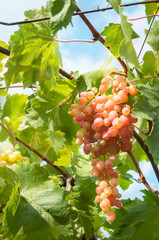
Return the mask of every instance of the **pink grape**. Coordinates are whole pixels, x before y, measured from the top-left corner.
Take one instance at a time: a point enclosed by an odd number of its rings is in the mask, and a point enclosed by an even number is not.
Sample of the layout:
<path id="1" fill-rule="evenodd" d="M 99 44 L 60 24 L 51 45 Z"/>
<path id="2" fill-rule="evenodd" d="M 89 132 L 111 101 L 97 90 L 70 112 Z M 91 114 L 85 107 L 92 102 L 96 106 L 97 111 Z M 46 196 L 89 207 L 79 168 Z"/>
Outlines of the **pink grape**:
<path id="1" fill-rule="evenodd" d="M 75 145 L 82 145 L 83 143 L 83 139 L 81 138 L 77 138 L 75 143 L 77 144 Z"/>
<path id="2" fill-rule="evenodd" d="M 112 121 L 116 118 L 118 117 L 118 113 L 116 111 L 112 110 L 109 114 L 108 117 L 110 121 Z"/>
<path id="3" fill-rule="evenodd" d="M 91 175 L 95 176 L 99 176 L 100 175 L 100 171 L 96 169 L 96 167 L 91 170 Z"/>
<path id="4" fill-rule="evenodd" d="M 87 102 L 87 98 L 85 97 L 80 97 L 78 100 L 79 104 L 81 105 L 85 105 Z"/>
<path id="5" fill-rule="evenodd" d="M 93 91 L 89 91 L 88 93 L 87 91 L 87 99 L 93 99 L 94 97 L 94 92 Z"/>
<path id="6" fill-rule="evenodd" d="M 112 122 L 112 126 L 115 128 L 120 129 L 123 125 L 123 123 L 121 119 L 117 117 L 118 118 L 115 118 Z"/>
<path id="7" fill-rule="evenodd" d="M 133 96 L 135 96 L 137 94 L 137 90 L 136 86 L 132 85 L 130 85 L 129 88 L 129 94 Z"/>
<path id="8" fill-rule="evenodd" d="M 110 160 L 106 160 L 105 163 L 105 167 L 108 168 L 112 168 L 112 161 Z"/>
<path id="9" fill-rule="evenodd" d="M 101 84 L 108 86 L 107 85 L 109 84 L 110 80 L 109 78 L 104 78 L 103 80 L 102 78 Z"/>
<path id="10" fill-rule="evenodd" d="M 118 87 L 120 88 L 118 89 L 123 89 L 127 86 L 126 82 L 121 82 Z"/>
<path id="11" fill-rule="evenodd" d="M 91 107 L 87 106 L 86 106 L 84 110 L 84 112 L 86 115 L 90 115 L 92 112 L 92 111 Z"/>
<path id="12" fill-rule="evenodd" d="M 117 208 L 121 208 L 122 206 L 122 204 L 120 200 L 118 199 L 116 199 L 115 205 Z"/>
<path id="13" fill-rule="evenodd" d="M 112 83 L 113 88 L 117 88 L 119 84 L 119 81 L 118 80 L 114 80 Z"/>
<path id="14" fill-rule="evenodd" d="M 110 206 L 110 202 L 109 199 L 103 199 L 100 203 L 100 207 L 102 208 L 106 208 Z"/>
<path id="15" fill-rule="evenodd" d="M 98 194 L 95 198 L 95 202 L 98 203 L 102 200 L 101 199 L 99 195 Z"/>
<path id="16" fill-rule="evenodd" d="M 116 178 L 111 178 L 109 181 L 109 185 L 110 183 L 111 187 L 113 187 L 113 188 L 118 186 L 119 183 L 117 179 Z"/>
<path id="17" fill-rule="evenodd" d="M 114 107 L 114 109 L 116 112 L 120 112 L 121 110 L 121 106 L 118 104 L 117 103 Z"/>
<path id="18" fill-rule="evenodd" d="M 115 105 L 113 101 L 112 100 L 108 100 L 105 104 L 105 109 L 108 111 L 112 111 L 114 109 L 114 105 Z"/>
<path id="19" fill-rule="evenodd" d="M 96 168 L 99 170 L 101 170 L 105 168 L 105 163 L 102 161 L 98 161 L 96 165 Z"/>
<path id="20" fill-rule="evenodd" d="M 105 85 L 101 84 L 99 88 L 99 92 L 101 93 L 105 93 L 107 91 L 108 87 L 109 86 Z"/>
<path id="21" fill-rule="evenodd" d="M 101 189 L 98 185 L 98 187 L 96 187 L 96 193 L 99 195 L 105 190 Z"/>
<path id="22" fill-rule="evenodd" d="M 114 105 L 115 104 L 120 104 L 122 101 L 122 97 L 119 95 L 115 95 L 113 98 Z"/>
<path id="23" fill-rule="evenodd" d="M 79 138 L 83 138 L 84 136 L 84 132 L 80 130 L 78 132 L 77 130 L 76 136 Z"/>
<path id="24" fill-rule="evenodd" d="M 116 197 L 112 195 L 109 195 L 107 199 L 110 201 L 110 204 L 112 207 L 115 206 L 116 202 Z"/>
<path id="25" fill-rule="evenodd" d="M 118 129 L 113 127 L 111 127 L 108 129 L 108 133 L 110 137 L 115 137 L 118 133 Z"/>
<path id="26" fill-rule="evenodd" d="M 122 114 L 126 116 L 129 115 L 130 111 L 130 109 L 126 107 L 125 106 L 122 110 Z"/>
<path id="27" fill-rule="evenodd" d="M 106 103 L 108 99 L 107 95 L 103 95 L 99 96 L 96 96 L 95 98 L 95 102 L 98 103 Z"/>
<path id="28" fill-rule="evenodd" d="M 95 166 L 96 166 L 96 164 L 98 161 L 98 159 L 93 159 L 92 161 L 92 165 Z"/>
<path id="29" fill-rule="evenodd" d="M 115 212 L 111 210 L 109 210 L 106 214 L 106 218 L 108 222 L 113 222 L 115 220 L 116 216 Z"/>
<path id="30" fill-rule="evenodd" d="M 71 108 L 74 109 L 74 108 L 79 109 L 79 105 L 75 103 L 73 104 L 72 104 Z"/>
<path id="31" fill-rule="evenodd" d="M 101 127 L 103 124 L 103 119 L 99 118 L 96 118 L 94 121 L 95 128 L 96 127 Z"/>
<path id="32" fill-rule="evenodd" d="M 82 128 L 86 130 L 90 130 L 91 126 L 90 123 L 85 121 L 86 122 L 83 122 Z"/>
<path id="33" fill-rule="evenodd" d="M 123 126 L 128 126 L 129 124 L 129 117 L 127 116 L 121 115 L 120 118 L 123 123 Z"/>
<path id="34" fill-rule="evenodd" d="M 107 181 L 104 180 L 100 182 L 99 187 L 104 190 L 107 186 L 108 188 L 108 184 Z"/>

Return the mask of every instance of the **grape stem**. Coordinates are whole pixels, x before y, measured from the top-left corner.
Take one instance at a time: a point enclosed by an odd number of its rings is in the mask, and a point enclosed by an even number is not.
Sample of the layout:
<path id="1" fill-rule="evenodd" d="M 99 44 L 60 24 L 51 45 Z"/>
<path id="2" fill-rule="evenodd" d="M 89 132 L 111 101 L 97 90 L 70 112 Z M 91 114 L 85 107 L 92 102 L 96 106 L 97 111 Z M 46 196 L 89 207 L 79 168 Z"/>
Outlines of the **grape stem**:
<path id="1" fill-rule="evenodd" d="M 139 167 L 139 166 L 132 152 L 131 151 L 127 151 L 127 152 L 132 160 L 134 165 L 135 165 L 135 167 L 139 174 L 140 178 L 139 180 L 145 185 L 147 189 L 151 190 L 155 195 L 157 192 L 153 190 L 146 180 L 146 179 Z"/>
<path id="2" fill-rule="evenodd" d="M 127 77 L 126 76 L 126 74 L 122 72 L 116 71 L 112 71 L 110 72 L 109 72 L 108 76 L 110 76 L 115 74 L 119 75 Z"/>
<path id="3" fill-rule="evenodd" d="M 159 76 L 145 76 L 144 79 L 151 78 L 158 78 Z M 142 79 L 139 78 L 131 80 L 128 82 L 133 82 L 141 80 Z"/>
<path id="4" fill-rule="evenodd" d="M 80 14 L 80 16 L 81 18 L 90 30 L 91 31 L 93 36 L 95 40 L 99 40 L 111 53 L 110 48 L 109 46 L 105 46 L 105 41 L 104 39 L 99 33 L 93 26 L 84 14 Z M 124 71 L 127 76 L 127 67 L 124 61 L 119 57 L 118 59 L 117 57 L 117 59 L 123 68 Z M 82 11 L 77 7 L 76 12 L 79 13 Z"/>
<path id="5" fill-rule="evenodd" d="M 22 140 L 15 136 L 15 134 L 14 134 L 1 123 L 0 124 L 0 125 L 6 132 L 14 138 L 14 136 L 16 140 L 22 144 L 27 148 L 33 152 L 38 156 L 44 161 L 45 161 L 53 167 L 58 171 L 67 179 L 70 177 L 68 174 L 59 167 L 52 162 L 44 156 L 38 152 L 38 151 L 34 149 L 26 143 L 22 141 Z"/>
<path id="6" fill-rule="evenodd" d="M 148 147 L 144 142 L 140 136 L 139 136 L 135 130 L 134 131 L 134 136 L 142 148 L 145 152 L 147 156 L 148 157 L 150 162 L 152 166 L 156 176 L 159 182 L 159 170 L 157 166 L 154 161 L 152 154 L 149 152 L 149 148 Z"/>

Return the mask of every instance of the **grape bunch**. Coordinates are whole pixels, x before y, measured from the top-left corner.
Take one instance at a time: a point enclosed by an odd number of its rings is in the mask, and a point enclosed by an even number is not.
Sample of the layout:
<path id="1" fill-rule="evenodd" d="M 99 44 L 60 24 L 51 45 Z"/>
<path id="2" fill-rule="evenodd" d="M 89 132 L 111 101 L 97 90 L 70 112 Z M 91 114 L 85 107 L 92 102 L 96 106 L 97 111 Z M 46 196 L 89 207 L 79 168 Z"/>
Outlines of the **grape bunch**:
<path id="1" fill-rule="evenodd" d="M 111 210 L 113 206 L 120 208 L 121 206 L 120 195 L 117 188 L 118 182 L 118 177 L 117 170 L 112 168 L 113 162 L 116 162 L 116 155 L 120 150 L 124 152 L 131 151 L 132 147 L 132 143 L 130 139 L 133 137 L 133 130 L 134 128 L 133 123 L 137 123 L 137 118 L 132 117 L 131 108 L 127 103 L 129 95 L 135 96 L 137 93 L 137 88 L 129 83 L 125 76 L 117 75 L 112 78 L 109 75 L 102 80 L 98 90 L 95 86 L 89 91 L 80 92 L 77 102 L 72 104 L 72 109 L 68 114 L 73 117 L 74 124 L 80 124 L 81 130 L 77 131 L 76 136 L 77 136 L 76 145 L 83 145 L 83 150 L 86 155 L 91 154 L 93 169 L 91 170 L 91 174 L 98 177 L 96 191 L 97 195 L 94 202 L 100 202 L 100 206 L 103 212 L 106 212 L 106 218 L 109 222 L 113 222 L 115 219 L 115 212 Z M 108 88 L 110 90 L 110 85 L 112 88 L 111 94 L 108 94 Z M 104 159 L 101 159 L 102 155 Z"/>
<path id="2" fill-rule="evenodd" d="M 29 161 L 30 163 L 30 159 L 27 157 L 22 156 L 21 154 L 22 153 L 18 151 L 6 150 L 5 152 L 0 155 L 0 166 L 3 167 L 1 166 L 6 166 L 11 165 L 15 163 L 20 163 L 22 161 Z"/>

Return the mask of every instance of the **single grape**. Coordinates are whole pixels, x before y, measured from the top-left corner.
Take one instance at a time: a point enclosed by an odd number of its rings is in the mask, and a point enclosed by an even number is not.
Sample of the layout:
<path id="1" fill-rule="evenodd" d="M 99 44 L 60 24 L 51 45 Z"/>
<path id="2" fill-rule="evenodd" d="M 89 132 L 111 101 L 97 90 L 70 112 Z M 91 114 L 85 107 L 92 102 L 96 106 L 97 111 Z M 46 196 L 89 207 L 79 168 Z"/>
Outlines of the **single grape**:
<path id="1" fill-rule="evenodd" d="M 85 97 L 80 97 L 78 100 L 79 104 L 81 105 L 85 105 L 87 102 L 87 98 Z"/>
<path id="2" fill-rule="evenodd" d="M 115 212 L 113 210 L 109 210 L 106 214 L 106 218 L 108 222 L 113 222 L 115 220 L 116 216 Z"/>
<path id="3" fill-rule="evenodd" d="M 114 188 L 118 186 L 119 183 L 117 179 L 115 178 L 111 178 L 109 181 L 110 186 Z"/>
<path id="4" fill-rule="evenodd" d="M 133 96 L 135 96 L 137 93 L 137 89 L 135 85 L 130 85 L 128 88 L 129 94 Z"/>
<path id="5" fill-rule="evenodd" d="M 99 187 L 104 190 L 107 186 L 108 188 L 108 184 L 107 181 L 104 180 L 100 182 Z"/>
<path id="6" fill-rule="evenodd" d="M 112 110 L 112 112 L 111 110 L 108 116 L 109 120 L 112 121 L 116 118 L 118 117 L 118 113 L 116 111 Z"/>
<path id="7" fill-rule="evenodd" d="M 94 121 L 94 123 L 95 127 L 99 127 L 103 126 L 103 119 L 99 118 L 96 118 Z"/>
<path id="8" fill-rule="evenodd" d="M 98 161 L 96 165 L 96 168 L 99 170 L 101 170 L 105 168 L 105 163 L 102 161 Z"/>

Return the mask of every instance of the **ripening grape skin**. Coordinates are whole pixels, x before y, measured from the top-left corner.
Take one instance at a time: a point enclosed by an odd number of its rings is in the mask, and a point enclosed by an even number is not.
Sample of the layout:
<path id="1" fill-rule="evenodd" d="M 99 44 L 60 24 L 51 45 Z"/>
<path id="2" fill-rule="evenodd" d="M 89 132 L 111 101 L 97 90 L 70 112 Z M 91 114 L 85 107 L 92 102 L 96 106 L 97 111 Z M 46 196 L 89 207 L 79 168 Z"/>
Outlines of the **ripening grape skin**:
<path id="1" fill-rule="evenodd" d="M 115 104 L 120 104 L 122 101 L 122 97 L 119 95 L 115 95 L 113 98 L 114 105 Z"/>
<path id="2" fill-rule="evenodd" d="M 98 185 L 98 187 L 96 187 L 96 193 L 99 195 L 105 190 L 101 189 Z"/>
<path id="3" fill-rule="evenodd" d="M 119 118 L 115 118 L 112 122 L 112 126 L 115 128 L 120 129 L 123 125 L 123 123 L 121 119 Z"/>
<path id="4" fill-rule="evenodd" d="M 112 112 L 111 110 L 108 116 L 109 120 L 112 121 L 116 118 L 118 117 L 118 113 L 116 111 L 112 110 Z"/>
<path id="5" fill-rule="evenodd" d="M 115 187 L 117 187 L 119 183 L 117 179 L 115 178 L 111 178 L 109 181 L 110 186 L 114 188 Z"/>
<path id="6" fill-rule="evenodd" d="M 113 222 L 115 220 L 116 216 L 115 212 L 111 210 L 109 210 L 106 214 L 106 218 L 108 222 Z"/>
<path id="7" fill-rule="evenodd" d="M 74 109 L 74 108 L 79 109 L 79 105 L 75 103 L 73 104 L 72 104 L 71 108 Z"/>
<path id="8" fill-rule="evenodd" d="M 98 103 L 106 103 L 108 99 L 108 96 L 106 95 L 102 95 L 100 96 L 96 96 L 95 98 L 95 102 Z"/>
<path id="9" fill-rule="evenodd" d="M 104 190 L 107 186 L 108 188 L 108 184 L 107 181 L 104 180 L 100 182 L 99 187 Z"/>
<path id="10" fill-rule="evenodd" d="M 96 167 L 99 171 L 100 170 L 104 169 L 105 165 L 106 164 L 102 161 L 98 161 L 96 165 Z"/>
<path id="11" fill-rule="evenodd" d="M 110 195 L 109 194 L 108 199 L 110 202 L 110 204 L 112 207 L 115 206 L 116 202 L 116 197 L 112 195 Z"/>
<path id="12" fill-rule="evenodd" d="M 78 130 L 76 134 L 77 138 L 83 138 L 84 136 L 84 132 L 80 130 L 79 131 Z"/>
<path id="13" fill-rule="evenodd" d="M 110 111 L 114 110 L 114 105 L 115 105 L 113 101 L 112 100 L 108 100 L 105 104 L 105 110 Z"/>
<path id="14" fill-rule="evenodd" d="M 113 163 L 112 162 L 111 160 L 106 160 L 105 163 L 105 167 L 108 168 L 112 168 Z"/>
<path id="15" fill-rule="evenodd" d="M 94 121 L 94 123 L 95 127 L 99 127 L 103 126 L 103 119 L 99 118 L 96 118 Z"/>
<path id="16" fill-rule="evenodd" d="M 137 90 L 136 86 L 132 85 L 130 85 L 128 89 L 130 95 L 135 96 L 137 94 Z"/>
<path id="17" fill-rule="evenodd" d="M 130 111 L 130 109 L 126 107 L 125 106 L 122 110 L 122 114 L 125 116 L 129 115 Z"/>
<path id="18" fill-rule="evenodd" d="M 117 103 L 114 107 L 114 109 L 116 112 L 120 112 L 121 110 L 121 106 L 118 104 Z"/>
<path id="19" fill-rule="evenodd" d="M 80 97 L 78 100 L 79 104 L 81 105 L 85 105 L 87 102 L 87 98 L 83 97 Z"/>
<path id="20" fill-rule="evenodd" d="M 77 144 L 75 145 L 82 145 L 83 143 L 83 139 L 81 138 L 77 138 L 75 143 Z"/>
<path id="21" fill-rule="evenodd" d="M 127 116 L 121 115 L 120 118 L 123 123 L 123 126 L 128 126 L 129 124 L 129 117 Z"/>
<path id="22" fill-rule="evenodd" d="M 122 206 L 122 204 L 120 200 L 118 199 L 116 199 L 116 201 L 114 205 L 118 208 L 121 208 Z"/>
<path id="23" fill-rule="evenodd" d="M 101 199 L 99 195 L 98 194 L 95 198 L 95 202 L 98 203 L 102 200 Z"/>

